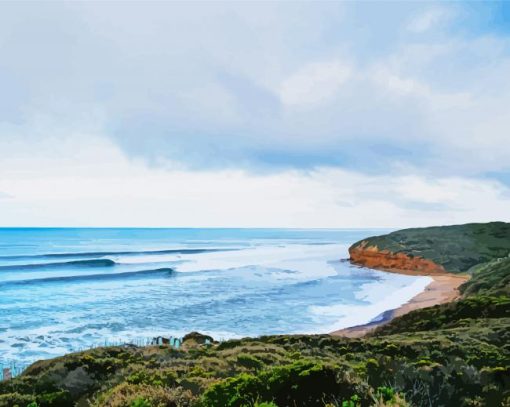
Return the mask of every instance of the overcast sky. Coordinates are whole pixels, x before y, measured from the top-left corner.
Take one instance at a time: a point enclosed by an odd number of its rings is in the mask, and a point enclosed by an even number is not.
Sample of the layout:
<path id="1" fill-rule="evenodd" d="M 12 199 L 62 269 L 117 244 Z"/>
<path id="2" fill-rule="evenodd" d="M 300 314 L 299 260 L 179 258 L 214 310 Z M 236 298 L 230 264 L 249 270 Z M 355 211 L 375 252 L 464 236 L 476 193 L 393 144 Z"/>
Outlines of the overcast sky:
<path id="1" fill-rule="evenodd" d="M 329 2 L 141 3 L 119 2 L 0 2 L 0 226 L 353 227 L 402 227 L 510 219 L 510 3 Z"/>

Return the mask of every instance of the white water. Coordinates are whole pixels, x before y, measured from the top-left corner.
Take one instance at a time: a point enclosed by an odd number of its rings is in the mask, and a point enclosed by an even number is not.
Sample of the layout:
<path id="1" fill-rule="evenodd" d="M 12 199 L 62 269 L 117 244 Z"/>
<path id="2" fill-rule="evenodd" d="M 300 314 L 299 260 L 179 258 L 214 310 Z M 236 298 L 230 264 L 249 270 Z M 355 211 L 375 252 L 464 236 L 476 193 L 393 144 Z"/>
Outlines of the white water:
<path id="1" fill-rule="evenodd" d="M 427 277 L 416 277 L 380 272 L 353 266 L 346 262 L 348 244 L 373 233 L 366 231 L 261 230 L 85 229 L 63 229 L 19 230 L 0 230 L 0 364 L 13 360 L 25 363 L 112 341 L 119 342 L 156 336 L 180 336 L 194 330 L 207 333 L 218 339 L 269 334 L 298 333 L 324 333 L 369 322 L 388 310 L 398 307 L 422 291 L 431 280 Z M 88 261 L 99 259 L 113 260 L 108 266 Z M 173 250 L 186 249 L 180 252 L 146 253 L 155 250 Z M 52 264 L 77 260 L 85 261 L 62 266 Z M 33 268 L 30 264 L 49 264 L 42 268 Z M 57 253 L 57 257 L 32 257 Z"/>

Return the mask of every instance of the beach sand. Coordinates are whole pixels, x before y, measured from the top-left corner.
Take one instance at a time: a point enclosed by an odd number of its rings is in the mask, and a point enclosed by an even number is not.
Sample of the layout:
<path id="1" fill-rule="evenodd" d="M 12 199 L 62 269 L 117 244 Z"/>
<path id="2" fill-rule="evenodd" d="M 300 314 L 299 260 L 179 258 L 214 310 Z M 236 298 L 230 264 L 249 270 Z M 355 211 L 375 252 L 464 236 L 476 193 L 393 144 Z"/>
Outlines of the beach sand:
<path id="1" fill-rule="evenodd" d="M 430 276 L 433 280 L 425 289 L 425 290 L 397 309 L 386 311 L 379 321 L 342 329 L 330 333 L 330 335 L 347 337 L 352 338 L 359 338 L 372 331 L 376 328 L 387 323 L 396 317 L 401 316 L 411 311 L 418 309 L 449 302 L 456 300 L 460 296 L 458 287 L 470 278 L 466 275 L 459 275 L 448 273 L 434 273 L 426 274 L 405 270 L 382 270 L 384 271 L 402 274 L 420 276 Z"/>

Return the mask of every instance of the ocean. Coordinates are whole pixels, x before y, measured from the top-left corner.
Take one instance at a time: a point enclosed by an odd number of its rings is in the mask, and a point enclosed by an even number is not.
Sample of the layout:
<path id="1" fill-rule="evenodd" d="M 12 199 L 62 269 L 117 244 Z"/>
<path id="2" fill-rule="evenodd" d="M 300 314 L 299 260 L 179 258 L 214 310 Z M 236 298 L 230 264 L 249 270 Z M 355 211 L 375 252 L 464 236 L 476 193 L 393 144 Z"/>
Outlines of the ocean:
<path id="1" fill-rule="evenodd" d="M 327 333 L 333 330 L 366 323 L 376 319 L 384 312 L 402 305 L 425 288 L 431 278 L 392 274 L 354 266 L 347 261 L 349 245 L 362 238 L 385 232 L 380 230 L 215 229 L 56 228 L 0 228 L 0 364 L 24 364 L 107 343 L 135 342 L 156 336 L 179 337 L 192 330 L 206 333 L 219 340 L 242 337 L 274 334 Z"/>

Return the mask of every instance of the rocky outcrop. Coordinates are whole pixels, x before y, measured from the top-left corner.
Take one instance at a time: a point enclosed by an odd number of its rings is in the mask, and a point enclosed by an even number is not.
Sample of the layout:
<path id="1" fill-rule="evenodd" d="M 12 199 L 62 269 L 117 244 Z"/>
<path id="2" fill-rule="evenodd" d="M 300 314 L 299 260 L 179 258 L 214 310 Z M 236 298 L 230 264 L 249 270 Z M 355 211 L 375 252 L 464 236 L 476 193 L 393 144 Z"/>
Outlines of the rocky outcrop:
<path id="1" fill-rule="evenodd" d="M 184 336 L 182 342 L 183 348 L 187 349 L 195 347 L 202 345 L 213 344 L 214 340 L 211 336 L 202 334 L 198 332 L 191 332 Z"/>
<path id="2" fill-rule="evenodd" d="M 445 273 L 446 271 L 442 266 L 437 264 L 430 260 L 421 257 L 409 255 L 402 252 L 394 253 L 387 250 L 381 250 L 375 245 L 370 246 L 367 241 L 363 241 L 349 248 L 350 259 L 352 263 L 371 268 L 387 270 L 405 270 L 418 272 L 423 274 L 432 273 Z"/>

